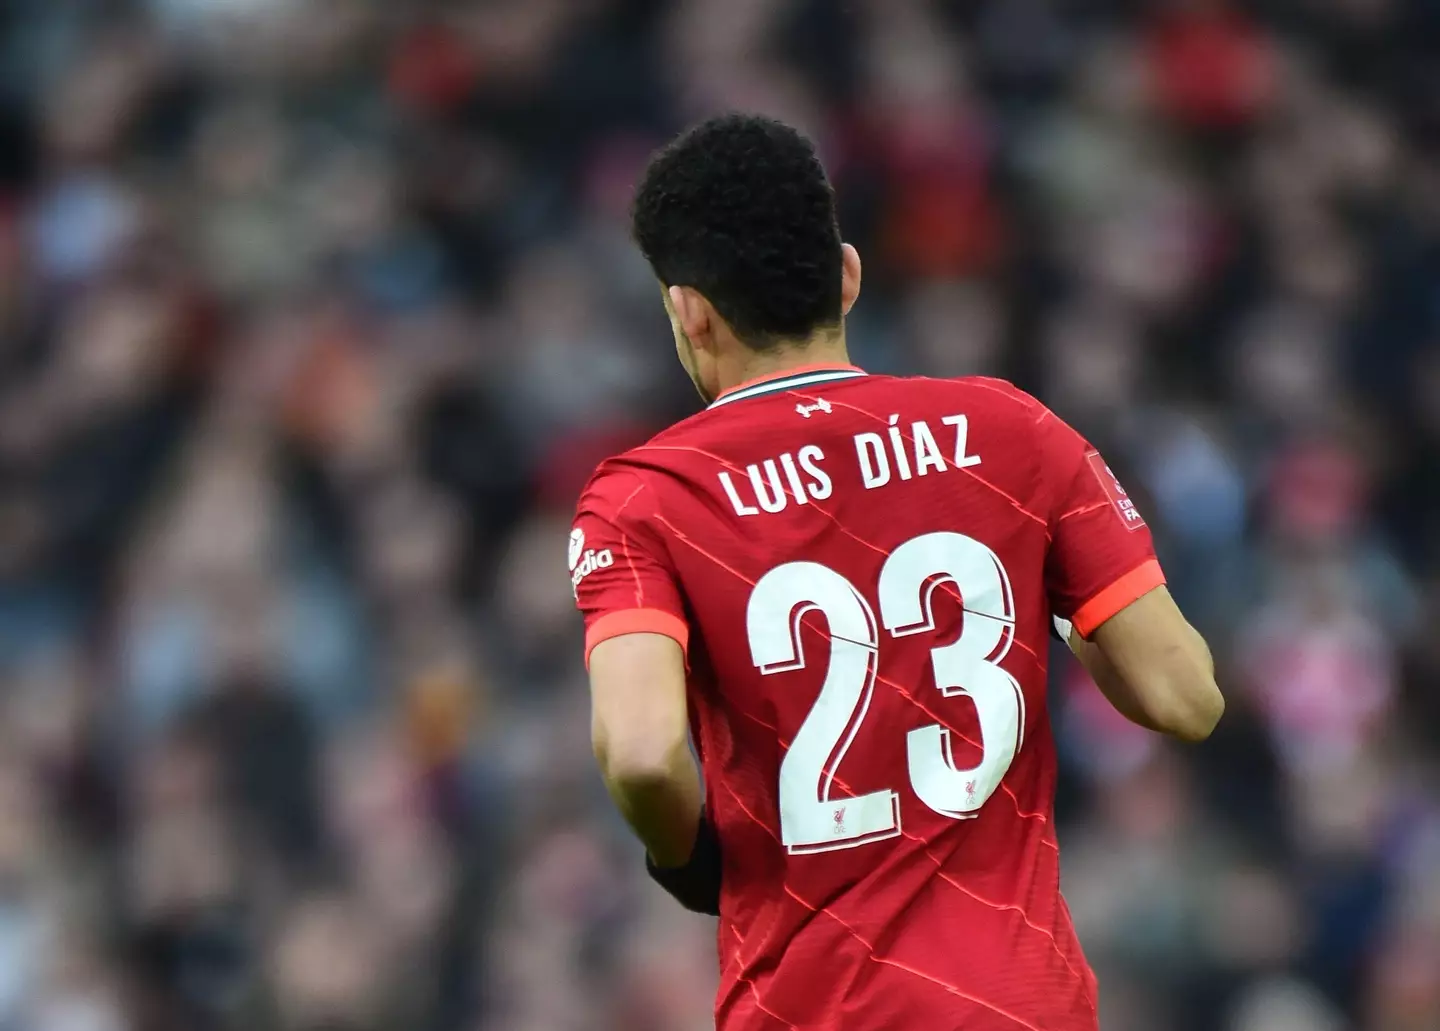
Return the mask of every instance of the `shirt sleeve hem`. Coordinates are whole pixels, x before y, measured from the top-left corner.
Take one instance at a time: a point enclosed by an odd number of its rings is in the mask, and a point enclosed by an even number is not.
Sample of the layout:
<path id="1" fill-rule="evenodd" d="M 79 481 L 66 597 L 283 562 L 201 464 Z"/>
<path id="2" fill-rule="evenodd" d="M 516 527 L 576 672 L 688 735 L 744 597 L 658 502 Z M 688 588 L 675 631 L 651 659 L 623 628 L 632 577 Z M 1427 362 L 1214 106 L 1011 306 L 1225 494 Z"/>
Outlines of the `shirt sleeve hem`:
<path id="1" fill-rule="evenodd" d="M 591 652 L 598 644 L 615 637 L 636 633 L 651 633 L 669 637 L 677 642 L 688 660 L 689 627 L 684 620 L 664 610 L 641 608 L 611 612 L 599 618 L 587 629 L 585 647 L 585 661 L 588 669 Z"/>
<path id="2" fill-rule="evenodd" d="M 1158 560 L 1151 559 L 1122 576 L 1081 605 L 1072 616 L 1071 623 L 1084 639 L 1088 639 L 1093 631 L 1106 621 L 1148 592 L 1167 583 Z"/>

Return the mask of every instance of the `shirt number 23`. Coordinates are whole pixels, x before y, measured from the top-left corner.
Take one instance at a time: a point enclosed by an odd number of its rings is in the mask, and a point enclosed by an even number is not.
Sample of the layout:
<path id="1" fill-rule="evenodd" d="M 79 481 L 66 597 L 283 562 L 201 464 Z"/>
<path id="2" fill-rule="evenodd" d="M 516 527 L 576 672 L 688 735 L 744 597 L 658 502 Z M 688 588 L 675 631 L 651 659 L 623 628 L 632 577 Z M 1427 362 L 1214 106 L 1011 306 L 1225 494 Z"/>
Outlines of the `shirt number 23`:
<path id="1" fill-rule="evenodd" d="M 779 807 L 782 842 L 792 854 L 850 848 L 901 834 L 900 796 L 889 788 L 853 797 L 831 798 L 838 769 L 866 716 L 877 677 L 880 635 L 873 607 L 845 576 L 820 563 L 797 561 L 775 567 L 756 583 L 747 605 L 747 628 L 753 664 L 766 676 L 803 668 L 808 664 L 800 640 L 800 622 L 809 611 L 818 610 L 828 622 L 831 649 L 822 688 L 780 765 Z M 1025 697 L 1016 679 L 998 665 L 1013 641 L 1015 613 L 1008 575 L 994 551 L 972 538 L 952 531 L 916 536 L 894 550 L 881 569 L 877 591 L 880 622 L 893 638 L 934 631 L 932 598 L 935 587 L 950 580 L 958 587 L 965 606 L 964 630 L 955 641 L 931 649 L 935 686 L 944 698 L 968 694 L 977 712 L 983 756 L 973 769 L 955 768 L 950 730 L 936 722 L 907 731 L 907 771 L 916 796 L 932 810 L 954 819 L 972 819 L 997 788 L 1023 742 Z"/>

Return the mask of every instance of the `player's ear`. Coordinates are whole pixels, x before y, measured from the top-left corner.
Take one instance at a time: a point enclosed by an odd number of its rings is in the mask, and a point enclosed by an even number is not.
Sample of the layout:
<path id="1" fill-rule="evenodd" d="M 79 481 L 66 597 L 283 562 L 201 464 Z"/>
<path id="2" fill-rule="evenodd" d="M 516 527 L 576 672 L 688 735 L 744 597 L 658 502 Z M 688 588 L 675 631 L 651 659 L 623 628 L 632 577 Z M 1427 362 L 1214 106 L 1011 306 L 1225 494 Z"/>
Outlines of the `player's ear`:
<path id="1" fill-rule="evenodd" d="M 714 315 L 711 305 L 699 292 L 689 287 L 672 285 L 668 287 L 667 294 L 672 312 L 681 329 L 693 346 L 707 350 L 713 335 L 712 319 Z"/>
<path id="2" fill-rule="evenodd" d="M 842 245 L 842 314 L 847 316 L 859 296 L 862 276 L 862 264 L 857 250 L 851 245 L 847 243 Z"/>

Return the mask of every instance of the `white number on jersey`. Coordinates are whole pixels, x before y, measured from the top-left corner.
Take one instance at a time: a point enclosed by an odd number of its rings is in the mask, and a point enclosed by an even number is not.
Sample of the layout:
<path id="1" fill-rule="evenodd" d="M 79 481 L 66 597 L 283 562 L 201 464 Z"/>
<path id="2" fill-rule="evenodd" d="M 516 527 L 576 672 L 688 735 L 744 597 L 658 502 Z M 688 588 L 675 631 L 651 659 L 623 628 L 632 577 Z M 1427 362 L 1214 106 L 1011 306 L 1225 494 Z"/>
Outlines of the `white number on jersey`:
<path id="1" fill-rule="evenodd" d="M 831 643 L 827 672 L 815 703 L 797 733 L 781 765 L 779 789 L 781 840 L 792 854 L 853 847 L 901 834 L 899 794 L 889 788 L 856 797 L 831 797 L 838 770 L 868 711 L 877 675 L 880 638 L 874 612 L 864 596 L 842 574 L 815 562 L 790 562 L 771 570 L 754 586 L 747 608 L 747 626 L 753 662 L 765 676 L 806 667 L 800 634 L 800 620 L 814 609 L 827 619 Z M 977 766 L 961 770 L 955 766 L 950 730 L 937 723 L 910 730 L 906 736 L 909 777 L 917 797 L 934 811 L 956 819 L 973 818 L 999 785 L 1023 742 L 1024 696 L 1016 679 L 998 665 L 1014 639 L 1014 605 L 1007 573 L 993 550 L 967 536 L 949 531 L 917 536 L 895 550 L 881 569 L 878 588 L 881 622 L 893 638 L 934 630 L 931 600 L 936 586 L 947 581 L 957 584 L 965 611 L 964 630 L 955 641 L 932 650 L 936 686 L 943 697 L 967 694 L 975 704 L 983 754 Z"/>

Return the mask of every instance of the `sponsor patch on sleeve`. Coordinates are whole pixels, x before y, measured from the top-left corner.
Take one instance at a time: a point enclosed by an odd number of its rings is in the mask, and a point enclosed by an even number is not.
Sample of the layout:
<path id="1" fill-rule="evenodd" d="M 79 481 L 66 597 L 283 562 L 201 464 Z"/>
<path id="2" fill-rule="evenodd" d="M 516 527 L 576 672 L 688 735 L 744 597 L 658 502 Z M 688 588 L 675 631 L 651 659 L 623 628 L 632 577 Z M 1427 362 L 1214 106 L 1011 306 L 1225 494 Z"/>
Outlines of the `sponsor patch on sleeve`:
<path id="1" fill-rule="evenodd" d="M 1099 483 L 1116 510 L 1122 522 L 1128 530 L 1134 531 L 1146 526 L 1144 519 L 1113 472 L 1100 454 L 1095 451 L 1087 452 L 1086 458 Z"/>
<path id="2" fill-rule="evenodd" d="M 614 565 L 614 554 L 610 548 L 588 548 L 584 531 L 577 527 L 571 531 L 568 547 L 568 560 L 572 581 L 572 590 L 578 602 L 580 583 L 587 577 L 598 570 L 608 568 Z"/>

